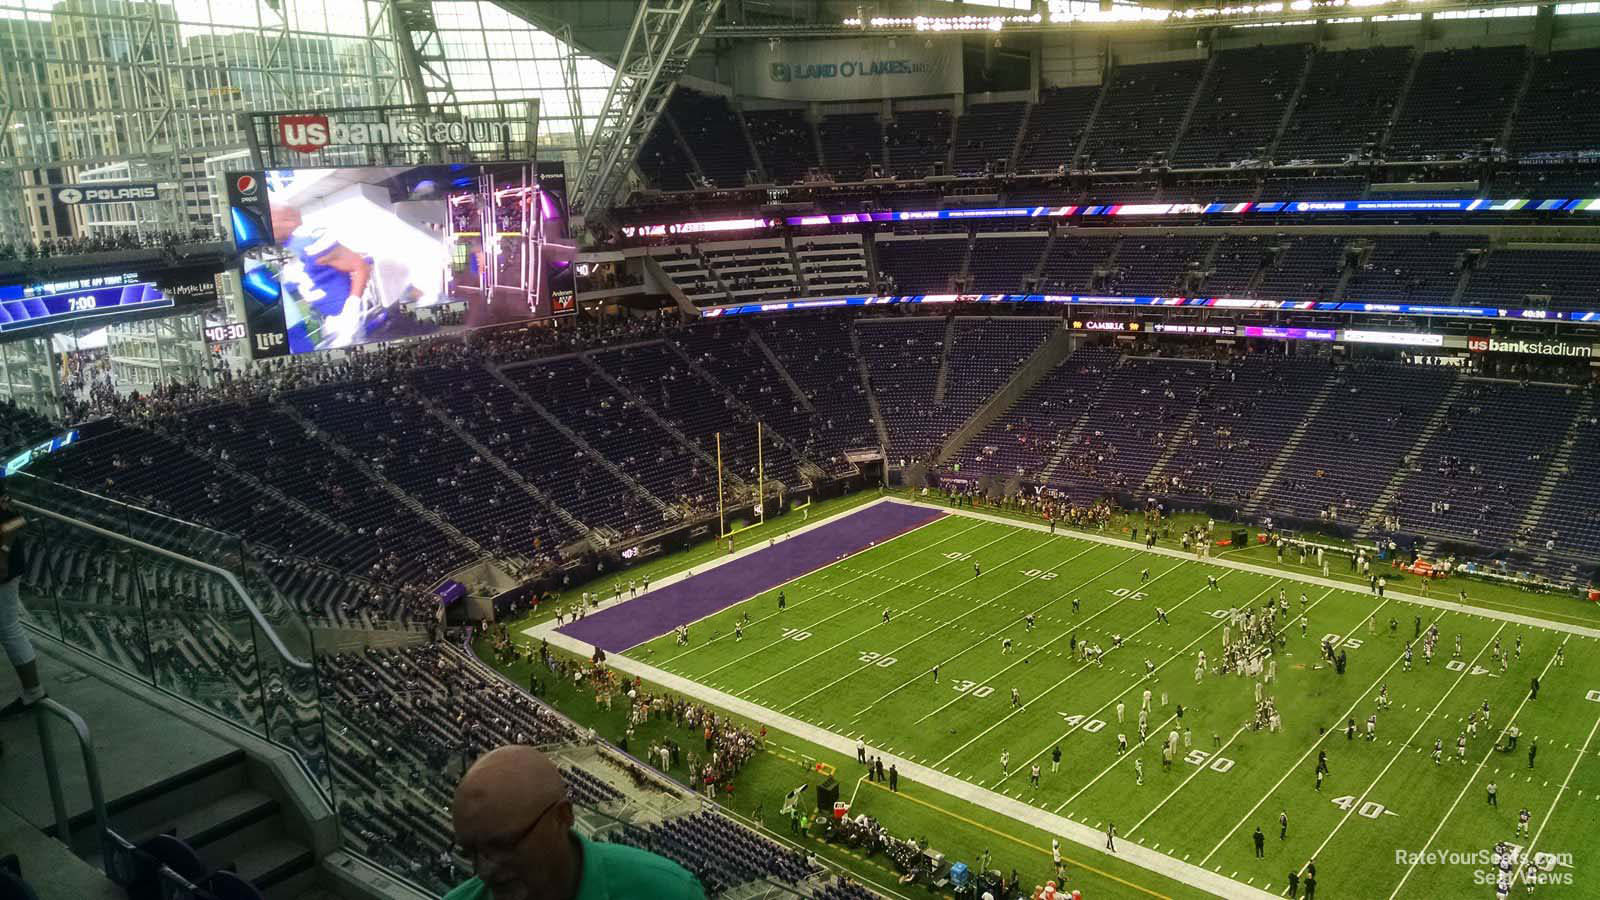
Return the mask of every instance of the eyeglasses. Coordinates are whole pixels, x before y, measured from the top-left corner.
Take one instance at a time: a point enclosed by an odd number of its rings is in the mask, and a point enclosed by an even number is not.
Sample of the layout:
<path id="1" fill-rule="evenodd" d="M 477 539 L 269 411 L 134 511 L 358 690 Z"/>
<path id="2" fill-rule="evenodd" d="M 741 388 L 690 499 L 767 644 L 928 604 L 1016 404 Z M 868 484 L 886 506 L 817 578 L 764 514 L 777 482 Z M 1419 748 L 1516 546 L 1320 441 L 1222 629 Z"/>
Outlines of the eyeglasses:
<path id="1" fill-rule="evenodd" d="M 536 830 L 548 813 L 559 805 L 566 798 L 558 798 L 546 807 L 532 822 L 513 837 L 494 838 L 475 846 L 459 844 L 456 847 L 458 853 L 468 861 L 483 857 L 502 859 L 512 854 L 527 837 Z"/>

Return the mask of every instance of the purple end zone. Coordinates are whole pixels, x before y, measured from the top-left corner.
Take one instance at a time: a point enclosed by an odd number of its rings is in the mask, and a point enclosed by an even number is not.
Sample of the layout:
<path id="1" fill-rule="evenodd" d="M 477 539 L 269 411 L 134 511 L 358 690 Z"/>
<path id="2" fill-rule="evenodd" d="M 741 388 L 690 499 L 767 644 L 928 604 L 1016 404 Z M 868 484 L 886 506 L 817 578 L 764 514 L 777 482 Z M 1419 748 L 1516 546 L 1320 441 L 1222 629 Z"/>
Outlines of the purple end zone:
<path id="1" fill-rule="evenodd" d="M 692 622 L 836 561 L 842 555 L 854 553 L 943 517 L 944 511 L 889 501 L 871 507 L 652 592 L 641 598 L 600 610 L 559 629 L 561 633 L 616 653 L 665 633 L 679 625 Z"/>

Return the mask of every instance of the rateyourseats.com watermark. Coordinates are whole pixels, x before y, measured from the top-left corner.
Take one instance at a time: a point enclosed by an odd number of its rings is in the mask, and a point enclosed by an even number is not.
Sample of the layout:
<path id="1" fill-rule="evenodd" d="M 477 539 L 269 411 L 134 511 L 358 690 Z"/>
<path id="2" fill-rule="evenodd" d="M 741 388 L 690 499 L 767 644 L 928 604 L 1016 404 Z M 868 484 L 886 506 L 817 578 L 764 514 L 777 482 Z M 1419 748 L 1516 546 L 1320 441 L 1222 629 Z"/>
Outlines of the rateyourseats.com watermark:
<path id="1" fill-rule="evenodd" d="M 1519 883 L 1534 885 L 1570 885 L 1575 883 L 1573 854 L 1542 851 L 1523 864 L 1521 847 L 1508 847 L 1503 850 L 1484 849 L 1466 850 L 1430 850 L 1414 851 L 1395 849 L 1395 864 L 1405 866 L 1446 866 L 1472 868 L 1473 884 L 1493 886 L 1512 879 Z"/>

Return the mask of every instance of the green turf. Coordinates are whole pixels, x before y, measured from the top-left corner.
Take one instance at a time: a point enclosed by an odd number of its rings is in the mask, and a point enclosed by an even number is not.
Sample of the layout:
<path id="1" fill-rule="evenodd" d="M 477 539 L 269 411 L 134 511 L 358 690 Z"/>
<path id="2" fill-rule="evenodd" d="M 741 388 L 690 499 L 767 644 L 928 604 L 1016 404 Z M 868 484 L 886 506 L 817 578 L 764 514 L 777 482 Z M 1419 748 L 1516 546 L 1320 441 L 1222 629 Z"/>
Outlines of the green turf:
<path id="1" fill-rule="evenodd" d="M 1581 836 L 1592 832 L 1600 802 L 1600 771 L 1592 754 L 1577 756 L 1600 716 L 1586 695 L 1600 686 L 1600 667 L 1591 638 L 1570 638 L 1564 666 L 1546 672 L 1539 701 L 1524 704 L 1530 676 L 1543 672 L 1565 635 L 1348 591 L 1306 587 L 1290 581 L 954 515 L 786 585 L 788 609 L 779 614 L 771 591 L 693 625 L 691 646 L 678 648 L 669 634 L 625 654 L 846 736 L 862 735 L 872 746 L 1097 827 L 1114 820 L 1124 835 L 1182 859 L 1281 893 L 1287 872 L 1315 854 L 1323 896 L 1492 896 L 1492 889 L 1473 884 L 1473 867 L 1395 864 L 1394 849 L 1477 849 L 1514 837 L 1516 809 L 1528 805 L 1543 849 L 1574 854 L 1575 885 L 1545 891 L 1558 896 L 1600 896 L 1582 876 L 1597 859 Z M 1213 615 L 1231 605 L 1259 604 L 1284 589 L 1296 613 L 1305 589 L 1310 629 L 1290 628 L 1275 687 L 1286 730 L 1276 735 L 1242 728 L 1253 701 L 1251 681 L 1234 676 L 1193 677 L 1196 650 L 1217 658 L 1223 622 Z M 1488 699 L 1496 733 L 1514 711 L 1526 743 L 1538 734 L 1541 751 L 1530 780 L 1524 755 L 1495 753 L 1484 729 L 1469 743 L 1466 765 L 1454 761 L 1454 740 L 1468 711 Z M 1440 622 L 1442 652 L 1432 663 L 1401 672 L 1399 650 L 1418 619 Z M 1388 682 L 1394 707 L 1380 714 L 1378 741 L 1347 741 L 1339 729 L 1348 714 L 1364 722 L 1379 683 Z M 1181 702 L 1198 765 L 1181 760 L 1162 772 L 1158 748 Z M 1114 750 L 1118 730 L 1136 742 L 1136 713 L 1146 685 L 1154 691 L 1150 744 L 1119 757 Z M 1317 642 L 1326 633 L 1352 637 L 1345 676 L 1318 665 Z M 1508 649 L 1522 636 L 1522 654 L 1505 673 L 1476 671 L 1497 634 Z M 1106 647 L 1104 666 L 1079 664 L 1067 650 L 1071 635 Z M 1312 786 L 1318 749 L 1328 750 L 1331 772 L 1320 794 Z M 1267 859 L 1256 861 L 1249 836 L 1258 824 L 1269 834 Z M 1437 768 L 1424 750 L 1443 737 L 1450 759 Z M 1486 810 L 1482 786 L 1498 777 L 1500 808 Z M 1466 666 L 1448 661 L 1455 634 L 1462 634 Z M 1050 774 L 1047 753 L 1059 742 L 1064 755 L 1061 772 Z M 1034 760 L 1045 766 L 1041 785 L 1032 789 L 1025 775 Z M 753 620 L 737 641 L 731 625 L 748 610 Z M 1288 839 L 1277 838 L 1278 812 L 1291 818 Z M 1144 761 L 1144 785 L 1135 785 L 1134 759 Z M 1155 606 L 1166 607 L 1171 625 L 1155 623 Z M 1001 773 L 1000 754 L 1009 750 L 1011 775 Z M 1221 591 L 1207 590 L 1206 575 L 1220 576 Z M 1013 639 L 1017 652 L 1003 656 L 1001 638 Z M 1029 610 L 1038 616 L 1032 633 L 1022 623 Z M 1145 660 L 1157 666 L 1156 678 L 1145 679 Z M 1023 705 L 1012 709 L 1010 689 L 1017 688 Z M 1116 721 L 1117 702 L 1126 704 L 1125 723 Z"/>

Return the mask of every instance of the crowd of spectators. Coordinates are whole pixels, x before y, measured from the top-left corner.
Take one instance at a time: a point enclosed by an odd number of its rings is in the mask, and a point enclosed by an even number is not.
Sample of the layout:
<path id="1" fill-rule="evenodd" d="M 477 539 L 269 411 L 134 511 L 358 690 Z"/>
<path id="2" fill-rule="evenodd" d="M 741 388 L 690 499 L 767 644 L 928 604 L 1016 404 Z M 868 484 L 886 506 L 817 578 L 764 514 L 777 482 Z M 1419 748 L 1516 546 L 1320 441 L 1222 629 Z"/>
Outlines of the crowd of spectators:
<path id="1" fill-rule="evenodd" d="M 218 242 L 225 239 L 210 228 L 197 226 L 187 229 L 148 229 L 124 228 L 98 231 L 94 235 L 53 238 L 25 244 L 0 243 L 0 260 L 31 260 L 116 251 L 146 249 L 170 249 L 185 245 Z"/>

